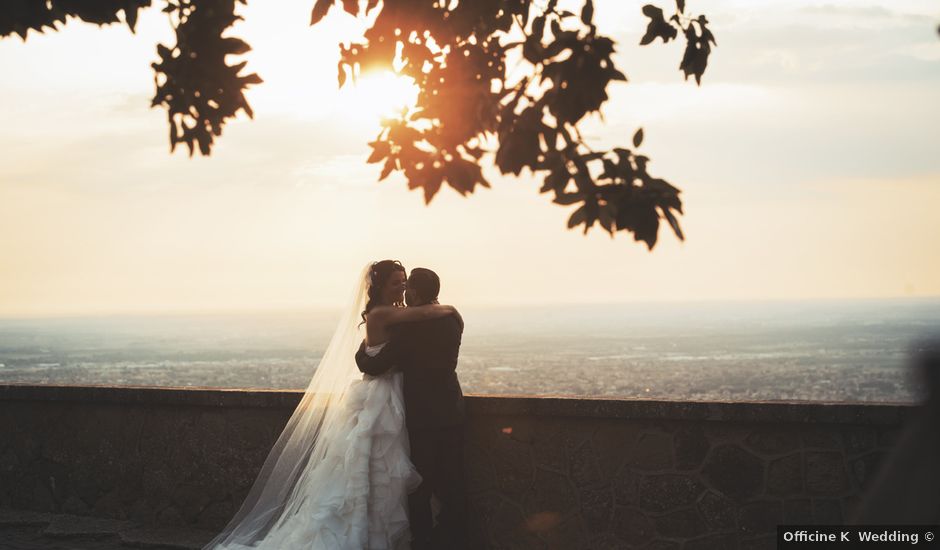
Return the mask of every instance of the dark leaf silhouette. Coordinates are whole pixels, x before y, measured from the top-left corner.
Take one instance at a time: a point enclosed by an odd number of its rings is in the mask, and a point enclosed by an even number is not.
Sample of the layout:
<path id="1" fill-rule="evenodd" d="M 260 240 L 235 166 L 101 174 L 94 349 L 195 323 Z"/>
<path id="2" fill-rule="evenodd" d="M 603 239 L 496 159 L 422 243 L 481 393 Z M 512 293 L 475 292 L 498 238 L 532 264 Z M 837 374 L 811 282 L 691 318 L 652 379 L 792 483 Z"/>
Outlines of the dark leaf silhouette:
<path id="1" fill-rule="evenodd" d="M 326 16 L 333 4 L 334 0 L 316 0 L 316 1 L 311 14 L 310 26 L 316 24 Z"/>
<path id="2" fill-rule="evenodd" d="M 582 23 L 586 25 L 591 25 L 593 19 L 594 9 L 592 0 L 586 0 L 586 1 L 582 9 L 581 18 Z"/>
<path id="3" fill-rule="evenodd" d="M 529 0 L 383 0 L 312 0 L 311 25 L 320 24 L 330 12 L 370 17 L 371 25 L 360 40 L 339 44 L 338 86 L 367 71 L 389 70 L 414 81 L 420 92 L 415 106 L 384 122 L 365 162 L 382 164 L 380 181 L 399 171 L 410 189 L 421 189 L 428 204 L 445 185 L 464 196 L 481 187 L 490 187 L 483 166 L 490 161 L 501 173 L 519 175 L 527 170 L 542 181 L 539 192 L 553 194 L 553 203 L 576 207 L 567 222 L 570 228 L 583 226 L 585 233 L 596 224 L 612 235 L 624 230 L 653 249 L 662 218 L 678 239 L 684 239 L 677 217 L 683 212 L 678 189 L 648 173 L 649 158 L 619 146 L 607 151 L 593 151 L 582 138 L 578 127 L 588 115 L 601 112 L 611 82 L 625 82 L 628 78 L 614 64 L 615 42 L 597 31 L 593 0 L 585 0 L 579 15 L 557 8 L 557 0 L 542 3 Z M 259 75 L 245 71 L 246 62 L 226 63 L 227 56 L 239 57 L 251 49 L 240 37 L 224 36 L 240 18 L 234 11 L 246 0 L 167 0 L 164 8 L 174 28 L 175 45 L 157 44 L 158 61 L 152 64 L 157 88 L 151 105 L 167 109 L 171 152 L 181 143 L 208 156 L 225 123 L 241 112 L 254 116 L 243 94 L 249 86 L 261 83 Z M 30 30 L 43 32 L 75 19 L 100 25 L 124 21 L 133 31 L 139 9 L 150 6 L 150 0 L 5 0 L 0 6 L 0 37 L 16 34 L 25 40 Z M 679 71 L 700 83 L 716 41 L 704 16 L 687 16 L 685 0 L 676 0 L 676 11 L 667 18 L 662 9 L 649 3 L 640 11 L 650 21 L 639 43 L 668 42 L 681 36 L 687 40 Z M 632 137 L 632 149 L 641 147 L 644 135 L 642 127 Z"/>
<path id="4" fill-rule="evenodd" d="M 156 73 L 157 90 L 151 106 L 163 105 L 167 110 L 169 122 L 175 128 L 170 134 L 171 151 L 180 143 L 186 143 L 191 156 L 197 146 L 202 155 L 209 155 L 215 137 L 220 135 L 226 120 L 234 117 L 240 109 L 252 118 L 253 113 L 242 92 L 249 86 L 263 82 L 257 74 L 240 74 L 247 62 L 229 66 L 224 59 L 228 55 L 240 55 L 250 50 L 248 44 L 238 38 L 221 36 L 239 18 L 234 12 L 235 0 L 171 0 L 167 6 L 176 24 L 177 44 L 171 48 L 160 44 L 157 49 L 161 61 L 151 64 Z"/>
<path id="5" fill-rule="evenodd" d="M 662 210 L 664 217 L 666 218 L 674 232 L 680 240 L 684 240 L 684 236 L 679 226 L 678 221 L 670 209 L 667 208 Z"/>
<path id="6" fill-rule="evenodd" d="M 358 0 L 342 0 L 343 8 L 345 11 L 351 15 L 356 16 L 359 14 L 359 5 Z"/>
<path id="7" fill-rule="evenodd" d="M 584 223 L 586 219 L 586 207 L 581 205 L 570 217 L 568 223 L 568 229 L 573 228 Z"/>
<path id="8" fill-rule="evenodd" d="M 386 161 L 382 171 L 380 175 L 380 181 L 388 177 L 392 171 L 396 169 L 396 165 L 394 159 L 388 158 Z"/>
<path id="9" fill-rule="evenodd" d="M 375 141 L 368 144 L 373 148 L 373 152 L 367 160 L 367 163 L 376 163 L 388 157 L 390 152 L 390 147 L 388 143 L 383 141 Z"/>
<path id="10" fill-rule="evenodd" d="M 697 83 L 701 84 L 701 78 L 705 71 L 711 50 L 711 46 L 716 44 L 715 38 L 706 26 L 707 22 L 703 16 L 688 26 L 685 30 L 687 45 L 680 66 L 686 77 L 693 75 Z"/>
<path id="11" fill-rule="evenodd" d="M 56 0 L 49 1 L 29 0 L 4 0 L 0 5 L 0 37 L 15 33 L 25 41 L 30 30 L 42 33 L 47 29 L 56 30 L 57 24 L 66 22 L 70 18 L 77 18 L 85 22 L 101 25 L 121 22 L 119 14 L 123 12 L 124 20 L 130 29 L 134 32 L 139 9 L 151 6 L 151 0 L 98 0 L 94 1 Z"/>
<path id="12" fill-rule="evenodd" d="M 652 43 L 657 38 L 661 38 L 665 44 L 671 40 L 675 39 L 678 33 L 677 29 L 664 19 L 663 11 L 659 8 L 648 3 L 642 8 L 643 14 L 650 18 L 646 32 L 641 39 L 640 44 L 645 45 Z"/>
<path id="13" fill-rule="evenodd" d="M 578 193 L 563 193 L 557 195 L 553 202 L 557 204 L 564 205 L 569 205 L 577 203 L 583 201 L 583 196 Z"/>

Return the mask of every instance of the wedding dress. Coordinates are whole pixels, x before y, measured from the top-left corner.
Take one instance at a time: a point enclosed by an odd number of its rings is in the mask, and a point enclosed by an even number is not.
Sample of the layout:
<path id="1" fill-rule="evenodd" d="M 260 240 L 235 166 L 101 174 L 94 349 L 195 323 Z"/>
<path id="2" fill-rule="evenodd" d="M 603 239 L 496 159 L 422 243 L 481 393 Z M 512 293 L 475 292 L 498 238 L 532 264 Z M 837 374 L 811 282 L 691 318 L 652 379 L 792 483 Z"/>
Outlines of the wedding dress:
<path id="1" fill-rule="evenodd" d="M 401 372 L 393 372 L 377 377 L 359 374 L 354 355 L 362 338 L 359 313 L 364 309 L 368 289 L 370 265 L 363 271 L 351 305 L 344 315 L 302 399 L 268 456 L 244 503 L 227 526 L 204 550 L 331 550 L 396 549 L 408 547 L 407 495 L 422 481 L 409 458 L 409 443 L 405 423 Z"/>

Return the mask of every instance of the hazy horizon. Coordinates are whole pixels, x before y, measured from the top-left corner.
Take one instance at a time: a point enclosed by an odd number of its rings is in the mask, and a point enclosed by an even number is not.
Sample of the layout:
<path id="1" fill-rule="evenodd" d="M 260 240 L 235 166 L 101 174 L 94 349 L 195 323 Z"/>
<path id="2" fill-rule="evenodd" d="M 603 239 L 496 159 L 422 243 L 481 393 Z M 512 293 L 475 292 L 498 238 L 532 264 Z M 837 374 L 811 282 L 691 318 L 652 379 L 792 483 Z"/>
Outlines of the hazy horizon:
<path id="1" fill-rule="evenodd" d="M 940 305 L 940 294 L 933 296 L 911 296 L 812 298 L 782 299 L 729 299 L 715 298 L 711 299 L 641 300 L 579 302 L 509 303 L 475 303 L 465 306 L 442 297 L 441 303 L 455 306 L 460 310 L 482 311 L 511 310 L 571 309 L 600 307 L 615 309 L 634 307 L 665 307 L 669 308 L 700 307 L 733 308 L 737 306 L 756 308 L 763 305 L 770 308 L 779 307 L 842 305 L 876 305 L 899 304 Z M 96 319 L 103 318 L 250 316 L 310 314 L 338 314 L 342 308 L 337 305 L 330 306 L 314 305 L 303 305 L 247 308 L 193 309 L 116 310 L 87 313 L 82 312 L 59 314 L 40 313 L 29 315 L 0 315 L 0 321 L 35 320 Z"/>
<path id="2" fill-rule="evenodd" d="M 601 305 L 462 308 L 465 328 L 457 372 L 464 390 L 469 393 L 669 398 L 674 399 L 913 401 L 923 396 L 924 387 L 909 367 L 917 348 L 940 339 L 940 300 L 895 300 L 672 304 L 654 303 L 624 307 Z M 0 382 L 296 389 L 305 388 L 336 327 L 341 312 L 334 310 L 284 312 L 63 318 L 0 319 Z"/>

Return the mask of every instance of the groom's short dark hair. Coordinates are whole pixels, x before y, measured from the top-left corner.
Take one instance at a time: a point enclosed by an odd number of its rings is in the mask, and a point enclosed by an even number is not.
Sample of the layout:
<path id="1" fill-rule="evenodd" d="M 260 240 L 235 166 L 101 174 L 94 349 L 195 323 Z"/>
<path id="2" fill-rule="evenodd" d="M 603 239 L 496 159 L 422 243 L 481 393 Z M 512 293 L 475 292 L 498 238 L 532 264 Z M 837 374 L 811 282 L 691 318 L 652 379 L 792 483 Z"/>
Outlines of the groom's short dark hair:
<path id="1" fill-rule="evenodd" d="M 408 282 L 418 295 L 423 301 L 430 302 L 437 299 L 440 289 L 440 280 L 437 274 L 429 269 L 420 267 L 412 269 Z"/>

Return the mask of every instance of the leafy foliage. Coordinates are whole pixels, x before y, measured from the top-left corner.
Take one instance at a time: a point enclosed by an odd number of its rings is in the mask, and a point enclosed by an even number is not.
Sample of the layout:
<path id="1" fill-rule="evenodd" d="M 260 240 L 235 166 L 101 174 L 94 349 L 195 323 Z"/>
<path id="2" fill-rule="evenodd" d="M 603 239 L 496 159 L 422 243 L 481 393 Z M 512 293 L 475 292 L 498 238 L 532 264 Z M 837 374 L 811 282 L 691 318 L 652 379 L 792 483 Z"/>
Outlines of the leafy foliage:
<path id="1" fill-rule="evenodd" d="M 30 29 L 42 33 L 47 27 L 55 31 L 57 23 L 62 23 L 69 17 L 77 17 L 86 22 L 101 25 L 119 22 L 118 12 L 123 12 L 125 21 L 133 32 L 139 9 L 151 6 L 151 0 L 97 0 L 93 1 L 71 0 L 50 0 L 46 1 L 28 0 L 3 0 L 0 10 L 0 38 L 15 33 L 25 40 Z"/>
<path id="2" fill-rule="evenodd" d="M 239 74 L 246 65 L 244 61 L 233 66 L 227 65 L 225 55 L 240 55 L 250 50 L 250 46 L 239 38 L 222 36 L 223 32 L 241 17 L 234 14 L 235 0 L 169 0 L 168 5 L 163 11 L 175 18 L 177 44 L 172 49 L 161 44 L 157 46 L 160 61 L 152 64 L 157 90 L 151 106 L 163 105 L 167 109 L 170 128 L 171 152 L 180 141 L 187 145 L 191 156 L 196 142 L 202 155 L 209 155 L 214 137 L 220 135 L 226 119 L 234 117 L 240 109 L 250 117 L 254 114 L 242 92 L 248 85 L 262 83 L 260 77 L 254 73 L 243 76 Z"/>
<path id="3" fill-rule="evenodd" d="M 337 79 L 341 87 L 367 70 L 394 70 L 419 85 L 416 107 L 384 122 L 367 162 L 383 164 L 380 180 L 397 170 L 403 173 L 411 189 L 421 189 L 428 204 L 445 184 L 464 196 L 490 184 L 482 172 L 482 157 L 491 155 L 500 173 L 520 175 L 526 169 L 542 178 L 541 193 L 552 193 L 555 203 L 575 207 L 567 223 L 570 228 L 583 226 L 585 233 L 596 224 L 613 236 L 618 231 L 630 232 L 652 250 L 663 219 L 679 239 L 684 238 L 676 216 L 683 213 L 678 188 L 647 173 L 648 158 L 635 152 L 643 142 L 642 128 L 633 135 L 631 147 L 594 152 L 582 138 L 577 125 L 608 101 L 607 85 L 628 79 L 614 64 L 615 42 L 597 31 L 592 0 L 586 0 L 578 14 L 559 8 L 556 0 L 544 4 L 530 0 L 416 0 L 315 0 L 310 24 L 317 24 L 337 5 L 350 14 L 376 16 L 362 43 L 341 44 Z M 166 107 L 169 117 L 171 150 L 181 142 L 207 156 L 226 121 L 243 109 L 250 118 L 253 112 L 242 94 L 248 86 L 262 82 L 256 74 L 240 75 L 246 64 L 226 65 L 226 56 L 237 56 L 250 50 L 244 40 L 221 36 L 240 17 L 235 14 L 236 0 L 168 0 L 165 11 L 171 15 L 178 41 L 172 48 L 158 44 L 159 61 L 154 63 L 156 92 L 152 105 Z M 100 24 L 117 22 L 121 10 L 132 30 L 138 8 L 149 6 L 149 0 L 51 0 L 47 2 L 6 0 L 0 11 L 0 37 L 16 32 L 25 39 L 29 28 L 40 32 L 72 16 Z M 667 19 L 661 8 L 647 4 L 641 11 L 650 20 L 641 44 L 685 38 L 687 44 L 679 69 L 700 84 L 714 41 L 704 16 L 686 16 L 684 0 L 676 0 L 676 12 Z"/>
<path id="4" fill-rule="evenodd" d="M 395 63 L 401 74 L 414 80 L 420 90 L 416 108 L 396 119 L 385 121 L 368 162 L 383 162 L 382 179 L 395 170 L 403 172 L 411 188 L 421 188 L 428 203 L 445 183 L 465 196 L 478 186 L 489 187 L 479 162 L 483 153 L 492 152 L 499 171 L 519 175 L 524 169 L 543 176 L 542 193 L 552 193 L 556 204 L 577 206 L 567 222 L 570 228 L 583 226 L 585 233 L 596 224 L 611 234 L 626 230 L 653 249 L 662 218 L 680 239 L 684 238 L 676 216 L 683 211 L 677 188 L 647 172 L 648 158 L 624 147 L 602 152 L 591 150 L 581 137 L 577 125 L 607 101 L 607 85 L 627 78 L 613 63 L 614 41 L 597 33 L 592 0 L 584 2 L 580 14 L 558 9 L 556 0 L 549 1 L 543 10 L 528 1 L 418 2 L 411 0 L 385 0 L 381 8 L 371 3 L 365 11 L 379 10 L 363 42 L 340 47 L 339 84 L 371 68 L 391 69 Z M 677 2 L 677 14 L 666 21 L 661 8 L 645 5 L 642 12 L 651 19 L 642 45 L 660 36 L 667 42 L 682 32 L 688 44 L 680 69 L 700 82 L 714 40 L 703 18 L 685 19 L 683 0 Z M 337 3 L 354 15 L 359 15 L 359 3 L 334 0 L 317 0 L 311 22 L 318 23 Z M 515 57 L 527 65 L 527 71 L 509 71 L 506 64 Z M 632 140 L 634 149 L 641 145 L 644 133 L 639 129 Z"/>

